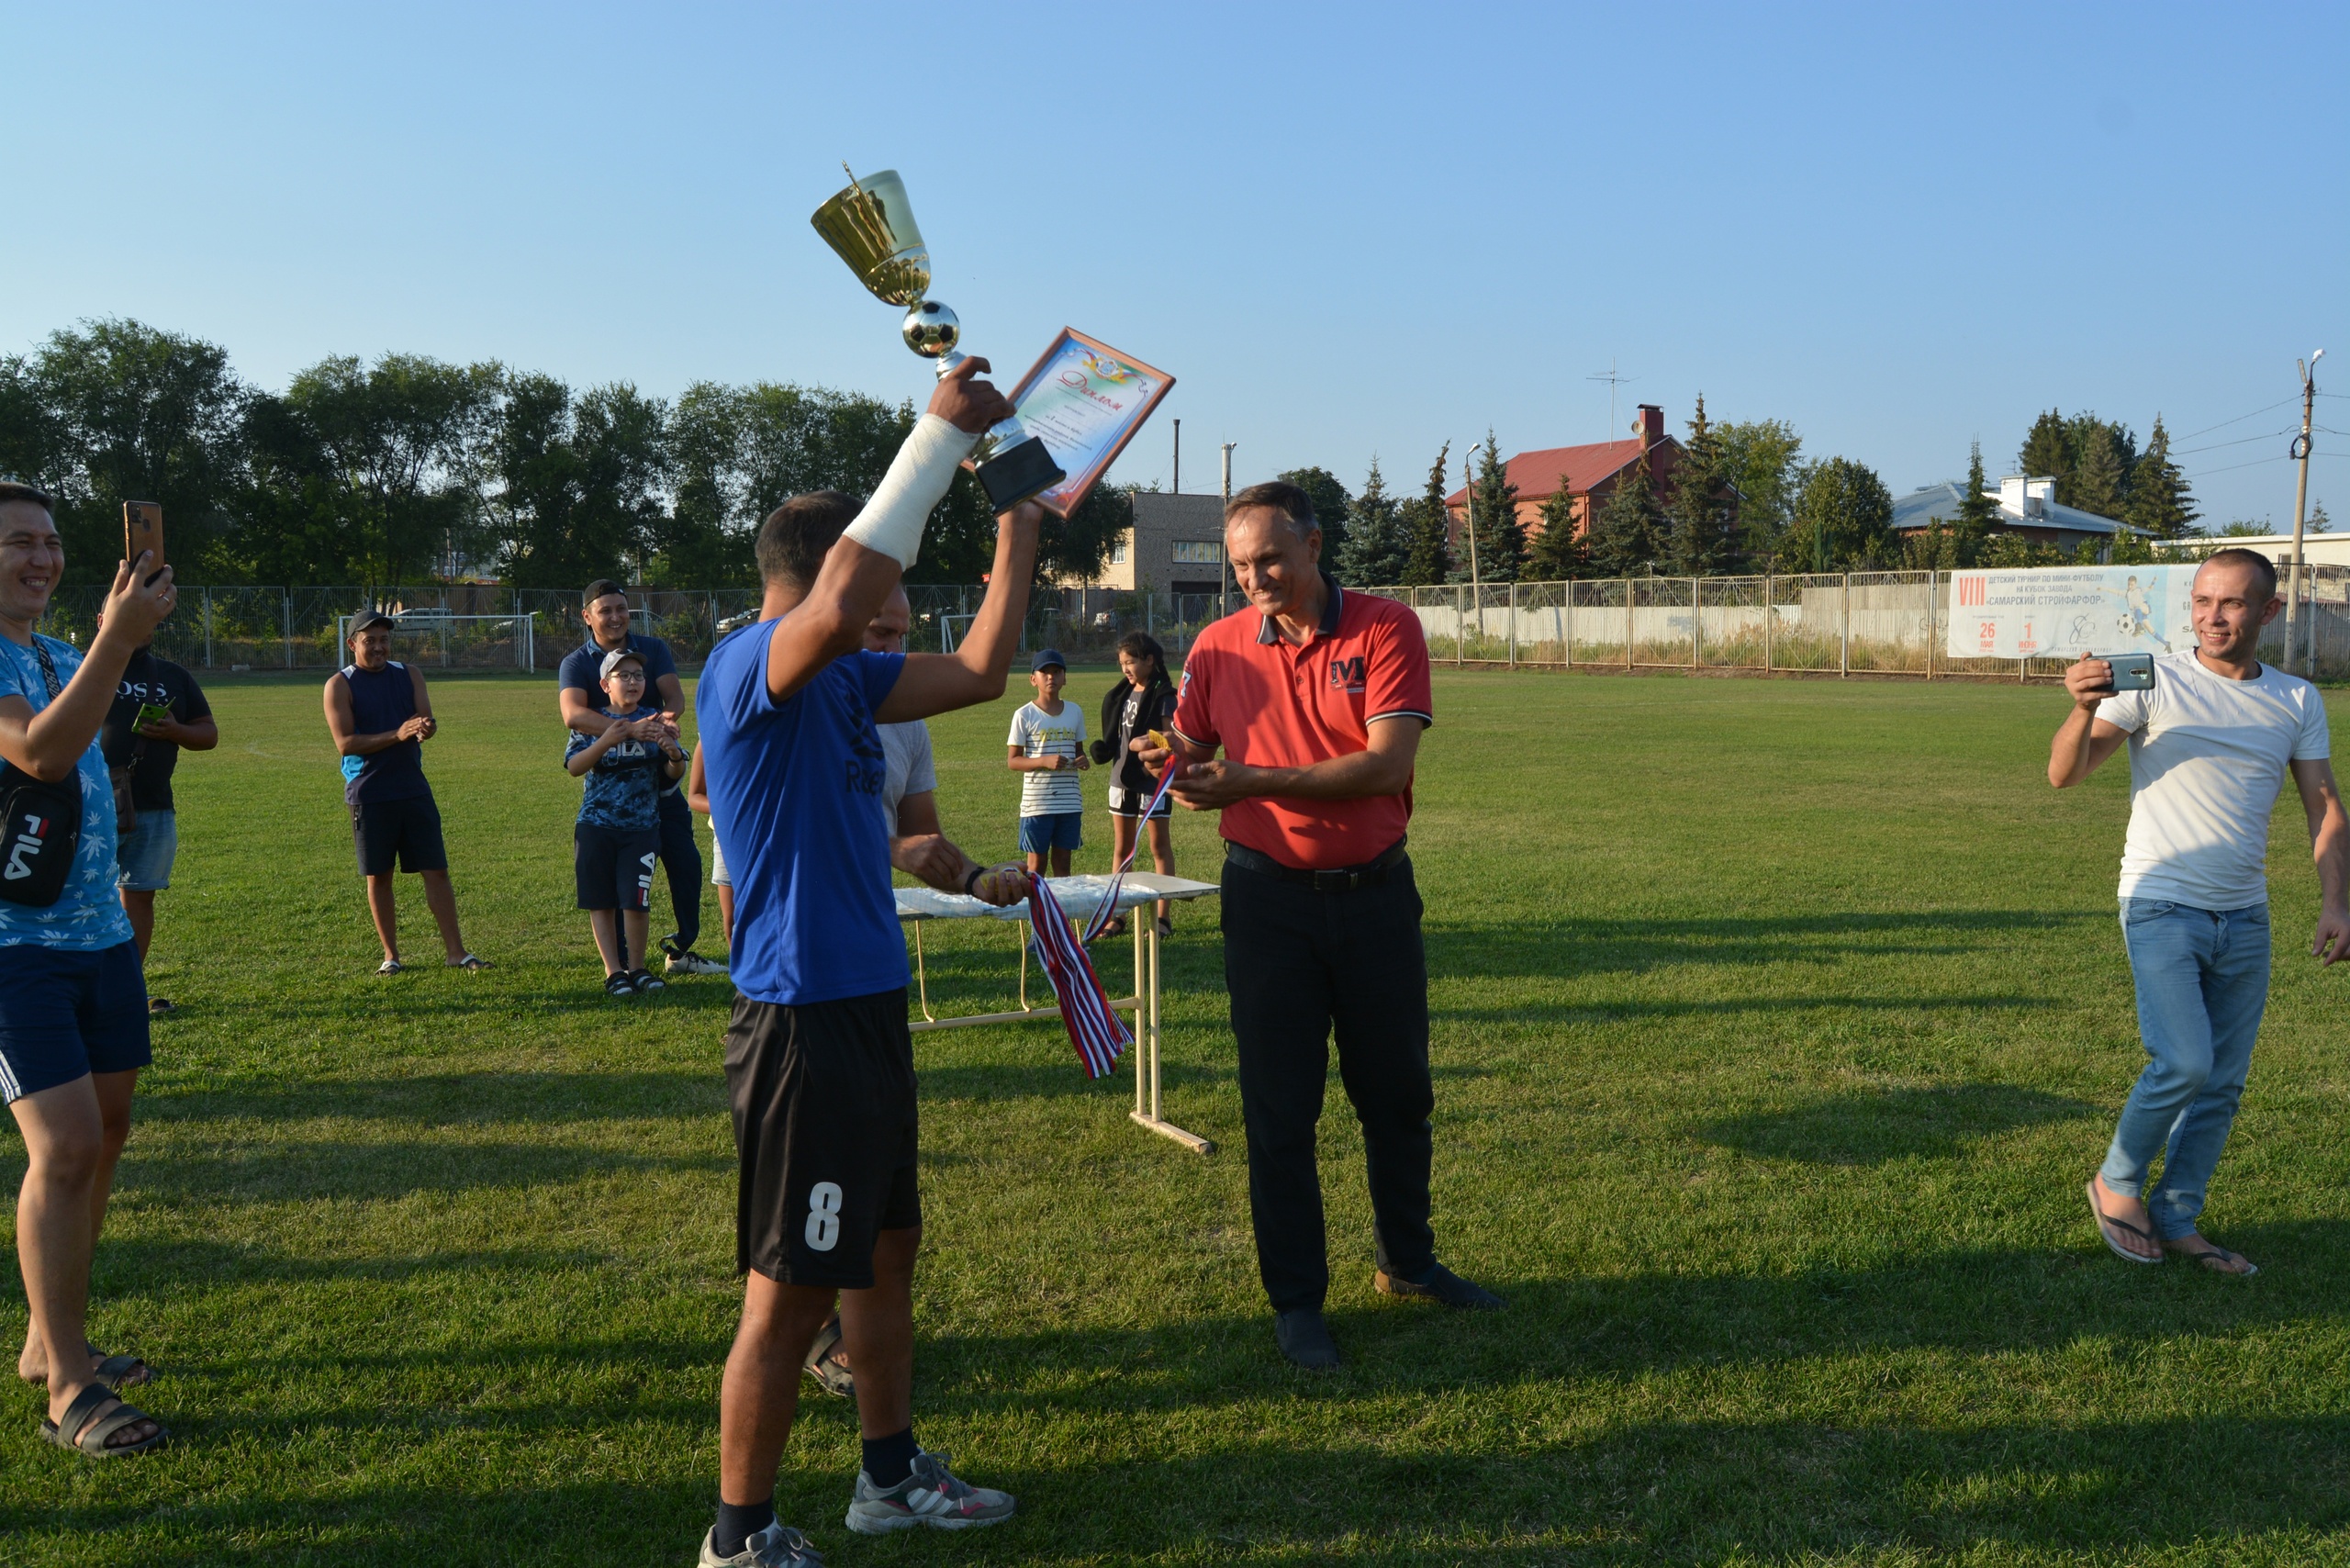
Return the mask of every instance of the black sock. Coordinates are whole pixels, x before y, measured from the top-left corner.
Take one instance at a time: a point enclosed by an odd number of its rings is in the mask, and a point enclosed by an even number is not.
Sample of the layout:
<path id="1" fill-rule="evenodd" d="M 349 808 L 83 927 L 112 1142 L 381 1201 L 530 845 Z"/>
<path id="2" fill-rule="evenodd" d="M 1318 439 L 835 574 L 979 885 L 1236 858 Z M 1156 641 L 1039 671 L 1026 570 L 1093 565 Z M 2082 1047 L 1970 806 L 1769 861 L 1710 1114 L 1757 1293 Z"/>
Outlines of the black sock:
<path id="1" fill-rule="evenodd" d="M 862 1443 L 864 1473 L 875 1486 L 886 1489 L 902 1484 L 911 1473 L 912 1462 L 920 1451 L 910 1427 L 899 1433 L 879 1439 L 865 1439 Z"/>
<path id="2" fill-rule="evenodd" d="M 722 1558 L 735 1556 L 744 1550 L 750 1536 L 767 1529 L 776 1521 L 772 1496 L 756 1504 L 740 1505 L 720 1501 L 712 1544 L 713 1553 Z"/>

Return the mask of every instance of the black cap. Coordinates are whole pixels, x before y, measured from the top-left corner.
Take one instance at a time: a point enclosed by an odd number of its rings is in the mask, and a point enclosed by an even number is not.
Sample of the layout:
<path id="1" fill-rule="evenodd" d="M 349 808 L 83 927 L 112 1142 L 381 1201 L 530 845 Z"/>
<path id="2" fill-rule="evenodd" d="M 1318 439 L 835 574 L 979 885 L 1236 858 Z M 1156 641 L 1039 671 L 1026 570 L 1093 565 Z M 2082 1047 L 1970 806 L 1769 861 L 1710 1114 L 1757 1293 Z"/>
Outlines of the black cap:
<path id="1" fill-rule="evenodd" d="M 379 610 L 370 609 L 360 612 L 352 618 L 346 635 L 355 635 L 366 629 L 379 624 L 388 627 L 396 626 L 396 622 L 392 617 Z"/>
<path id="2" fill-rule="evenodd" d="M 1050 667 L 1067 668 L 1066 659 L 1057 649 L 1047 647 L 1038 651 L 1032 662 L 1032 673 Z"/>

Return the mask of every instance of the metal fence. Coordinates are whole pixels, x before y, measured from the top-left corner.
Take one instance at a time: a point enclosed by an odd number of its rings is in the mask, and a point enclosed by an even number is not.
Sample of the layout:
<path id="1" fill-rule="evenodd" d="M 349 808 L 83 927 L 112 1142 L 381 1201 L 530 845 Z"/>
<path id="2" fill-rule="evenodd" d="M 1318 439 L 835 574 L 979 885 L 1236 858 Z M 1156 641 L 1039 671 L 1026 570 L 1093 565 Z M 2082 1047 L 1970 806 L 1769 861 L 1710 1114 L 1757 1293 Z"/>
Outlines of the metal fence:
<path id="1" fill-rule="evenodd" d="M 311 588 L 183 586 L 177 612 L 159 629 L 154 645 L 161 656 L 214 673 L 332 669 L 348 661 L 338 627 L 357 609 L 378 606 L 395 615 L 394 656 L 429 668 L 552 670 L 588 636 L 576 591 L 460 585 Z M 1199 629 L 1225 611 L 1217 596 L 1041 588 L 1033 595 L 1019 644 L 1024 651 L 1050 644 L 1079 662 L 1109 662 L 1118 638 L 1132 629 L 1149 631 L 1177 657 Z M 755 618 L 761 599 L 756 589 L 683 590 L 629 588 L 636 630 L 665 639 L 682 667 L 697 668 L 724 632 Z M 982 585 L 908 585 L 914 613 L 907 646 L 920 652 L 949 651 L 966 633 L 986 592 Z M 106 595 L 99 585 L 60 588 L 39 630 L 85 647 Z"/>
<path id="2" fill-rule="evenodd" d="M 1364 589 L 1404 602 L 1418 613 L 1434 657 L 1454 663 L 1603 671 L 1649 669 L 2021 679 L 2059 678 L 2067 660 L 1950 658 L 1946 651 L 1953 576 L 1946 572 L 1887 572 L 1729 577 L 1647 577 L 1471 586 L 1460 584 Z M 2313 668 L 2318 678 L 2350 679 L 2350 571 L 2313 567 L 2301 612 L 2310 645 L 2290 667 Z M 2260 656 L 2283 665 L 2285 618 L 2280 615 L 2265 633 Z"/>

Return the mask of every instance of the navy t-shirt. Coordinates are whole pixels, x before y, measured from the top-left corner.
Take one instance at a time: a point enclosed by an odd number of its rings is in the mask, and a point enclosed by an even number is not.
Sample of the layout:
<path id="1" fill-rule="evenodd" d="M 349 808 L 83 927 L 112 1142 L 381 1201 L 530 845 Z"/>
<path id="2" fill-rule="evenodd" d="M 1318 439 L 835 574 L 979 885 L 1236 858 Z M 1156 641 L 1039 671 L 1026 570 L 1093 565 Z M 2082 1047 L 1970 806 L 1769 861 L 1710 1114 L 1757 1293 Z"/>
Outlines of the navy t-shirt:
<path id="1" fill-rule="evenodd" d="M 733 882 L 735 910 L 731 975 L 741 994 L 771 1004 L 800 1005 L 902 989 L 909 981 L 903 936 L 895 915 L 883 799 L 888 763 L 872 715 L 900 678 L 904 655 L 858 652 L 836 660 L 780 705 L 769 696 L 766 670 L 773 620 L 734 631 L 712 648 L 694 699 L 714 825 Z"/>
<path id="2" fill-rule="evenodd" d="M 653 829 L 658 827 L 658 792 L 666 781 L 660 771 L 666 760 L 658 743 L 634 739 L 617 742 L 605 750 L 583 778 L 583 796 L 577 821 L 587 825 L 629 830 Z M 596 738 L 573 729 L 567 734 L 565 765 L 594 744 Z M 658 713 L 657 707 L 642 704 L 625 718 L 635 721 Z M 618 719 L 607 706 L 598 711 Z"/>
<path id="3" fill-rule="evenodd" d="M 559 668 L 559 689 L 588 692 L 599 707 L 605 699 L 598 671 L 608 651 L 591 639 L 564 657 Z M 631 633 L 625 645 L 643 659 L 647 696 L 658 706 L 657 682 L 662 677 L 677 675 L 675 659 L 664 639 Z"/>

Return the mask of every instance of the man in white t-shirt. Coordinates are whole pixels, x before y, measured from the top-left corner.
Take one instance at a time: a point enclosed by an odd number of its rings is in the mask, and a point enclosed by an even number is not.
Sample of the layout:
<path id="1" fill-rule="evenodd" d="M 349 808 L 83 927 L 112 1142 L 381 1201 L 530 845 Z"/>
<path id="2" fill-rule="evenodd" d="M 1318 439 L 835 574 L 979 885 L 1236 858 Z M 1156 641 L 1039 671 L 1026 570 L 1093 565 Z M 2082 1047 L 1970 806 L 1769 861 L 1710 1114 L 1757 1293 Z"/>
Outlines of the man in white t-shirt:
<path id="1" fill-rule="evenodd" d="M 2087 657 L 2065 673 L 2075 706 L 2052 742 L 2049 778 L 2060 790 L 2080 782 L 2126 742 L 2130 750 L 2132 802 L 2121 865 L 2120 907 L 2147 1064 L 2131 1092 L 2103 1165 L 2087 1190 L 2104 1242 L 2125 1260 L 2157 1264 L 2170 1249 L 2223 1274 L 2250 1275 L 2256 1266 L 2199 1235 L 2198 1219 L 2237 1108 L 2267 993 L 2271 954 L 2265 856 L 2273 808 L 2289 771 L 2308 816 L 2322 899 L 2311 950 L 2322 966 L 2350 955 L 2350 829 L 2331 769 L 2327 714 L 2313 685 L 2257 662 L 2259 631 L 2281 610 L 2272 563 L 2247 548 L 2218 550 L 2197 573 L 2192 593 L 2193 649 L 2156 658 L 2154 689 L 2114 694 L 2109 662 Z M 2151 1183 L 2147 1173 L 2159 1152 L 2164 1170 Z"/>

